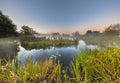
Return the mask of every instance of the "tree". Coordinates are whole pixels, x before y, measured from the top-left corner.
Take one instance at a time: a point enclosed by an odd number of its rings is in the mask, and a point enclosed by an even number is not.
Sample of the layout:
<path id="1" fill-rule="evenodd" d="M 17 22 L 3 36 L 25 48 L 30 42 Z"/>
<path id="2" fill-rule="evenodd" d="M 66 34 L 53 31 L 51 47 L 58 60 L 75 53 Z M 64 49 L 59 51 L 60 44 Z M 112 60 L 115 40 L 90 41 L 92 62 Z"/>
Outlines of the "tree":
<path id="1" fill-rule="evenodd" d="M 79 39 L 81 36 L 79 32 L 77 31 L 73 33 L 72 32 L 73 37 L 77 39 Z"/>
<path id="2" fill-rule="evenodd" d="M 93 31 L 92 34 L 97 36 L 98 35 L 102 34 L 99 32 L 101 31 Z"/>
<path id="3" fill-rule="evenodd" d="M 52 36 L 59 36 L 61 34 L 58 32 L 54 32 L 56 33 L 52 33 Z"/>
<path id="4" fill-rule="evenodd" d="M 77 31 L 71 34 L 74 36 L 80 36 L 79 32 Z"/>
<path id="5" fill-rule="evenodd" d="M 28 35 L 33 35 L 35 32 L 32 27 L 31 29 L 29 26 L 24 26 L 26 25 L 22 26 L 21 34 Z"/>
<path id="6" fill-rule="evenodd" d="M 90 31 L 89 29 L 86 33 L 86 35 L 91 35 L 92 33 L 91 29 Z"/>
<path id="7" fill-rule="evenodd" d="M 17 35 L 17 33 L 16 28 L 17 30 L 16 26 L 9 17 L 5 15 L 0 11 L 0 37 L 12 36 Z"/>
<path id="8" fill-rule="evenodd" d="M 119 35 L 120 31 L 120 24 L 113 24 L 115 25 L 110 25 L 109 27 L 105 29 L 104 33 L 108 35 Z"/>
<path id="9" fill-rule="evenodd" d="M 96 36 L 100 35 L 100 31 L 94 31 L 88 30 L 85 35 L 89 35 Z"/>

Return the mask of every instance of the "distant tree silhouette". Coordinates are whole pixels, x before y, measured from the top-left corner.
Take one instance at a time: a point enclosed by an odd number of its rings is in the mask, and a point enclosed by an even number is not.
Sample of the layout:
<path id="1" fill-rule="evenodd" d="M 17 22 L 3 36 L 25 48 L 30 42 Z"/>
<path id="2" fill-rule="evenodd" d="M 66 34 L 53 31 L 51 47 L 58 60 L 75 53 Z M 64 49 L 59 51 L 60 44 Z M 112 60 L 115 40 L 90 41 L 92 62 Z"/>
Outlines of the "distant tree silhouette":
<path id="1" fill-rule="evenodd" d="M 89 29 L 86 33 L 86 35 L 88 35 L 92 34 L 92 31 L 90 30 Z"/>
<path id="2" fill-rule="evenodd" d="M 100 31 L 93 31 L 92 34 L 95 35 L 100 35 L 101 34 Z"/>
<path id="3" fill-rule="evenodd" d="M 91 35 L 96 36 L 100 34 L 100 31 L 96 31 L 88 30 L 85 35 Z"/>
<path id="4" fill-rule="evenodd" d="M 110 25 L 109 27 L 105 29 L 104 34 L 109 35 L 119 35 L 120 33 L 120 24 L 113 24 L 115 25 Z"/>
<path id="5" fill-rule="evenodd" d="M 75 32 L 72 33 L 72 34 L 74 38 L 79 39 L 81 36 L 79 32 L 77 31 Z"/>
<path id="6" fill-rule="evenodd" d="M 18 34 L 17 33 L 16 28 L 17 30 L 16 26 L 9 17 L 5 15 L 0 11 L 0 37 L 14 36 Z"/>
<path id="7" fill-rule="evenodd" d="M 72 33 L 73 36 L 80 36 L 80 34 L 77 30 L 76 32 Z"/>
<path id="8" fill-rule="evenodd" d="M 30 26 L 25 26 L 25 25 L 20 28 L 22 28 L 21 33 L 21 34 L 26 35 L 34 35 L 32 34 L 36 33 L 33 29 L 33 28 L 28 27 Z"/>
<path id="9" fill-rule="evenodd" d="M 55 33 L 52 33 L 53 36 L 57 36 L 61 34 L 58 32 Z"/>

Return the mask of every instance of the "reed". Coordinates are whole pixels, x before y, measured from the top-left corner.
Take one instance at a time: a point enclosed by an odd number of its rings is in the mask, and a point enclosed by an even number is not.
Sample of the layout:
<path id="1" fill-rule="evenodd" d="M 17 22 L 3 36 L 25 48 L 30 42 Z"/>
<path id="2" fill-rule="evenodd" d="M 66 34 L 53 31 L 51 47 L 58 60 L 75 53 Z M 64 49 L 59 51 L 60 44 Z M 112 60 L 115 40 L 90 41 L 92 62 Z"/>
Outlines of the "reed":
<path id="1" fill-rule="evenodd" d="M 14 64 L 12 64 L 8 61 L 6 65 L 2 65 L 1 63 L 0 68 L 0 83 L 5 83 L 3 82 L 8 83 L 37 83 L 41 82 L 43 83 L 48 82 L 52 83 L 50 82 L 60 82 L 61 77 L 60 74 L 61 76 L 60 69 L 61 71 L 61 66 L 58 62 L 58 64 L 54 64 L 53 66 L 52 60 L 48 59 L 50 60 L 40 61 L 42 62 L 34 62 L 30 59 L 26 61 L 28 62 L 24 65 L 20 64 L 19 61 L 15 59 L 14 62 Z"/>
<path id="2" fill-rule="evenodd" d="M 81 52 L 80 54 L 76 56 L 75 60 L 72 63 L 71 61 L 70 68 L 70 72 L 72 75 L 73 76 L 68 78 L 75 82 L 78 83 L 83 82 L 87 83 L 85 82 L 92 83 L 119 83 L 120 81 L 120 63 L 119 65 L 120 61 L 120 50 L 115 48 L 109 48 L 105 50 L 101 50 L 85 51 Z"/>

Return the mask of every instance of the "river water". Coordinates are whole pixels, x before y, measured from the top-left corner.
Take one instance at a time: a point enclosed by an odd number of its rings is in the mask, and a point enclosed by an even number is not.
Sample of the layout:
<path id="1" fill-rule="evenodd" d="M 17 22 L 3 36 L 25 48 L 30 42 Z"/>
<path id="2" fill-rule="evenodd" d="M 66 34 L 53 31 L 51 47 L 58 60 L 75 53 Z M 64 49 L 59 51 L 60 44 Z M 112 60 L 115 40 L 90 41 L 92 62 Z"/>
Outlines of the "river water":
<path id="1" fill-rule="evenodd" d="M 60 60 L 60 61 L 63 65 L 67 65 L 73 58 L 76 54 L 80 53 L 82 50 L 87 49 L 94 49 L 98 47 L 95 45 L 86 45 L 86 43 L 82 40 L 80 40 L 78 45 L 77 46 L 71 45 L 73 46 L 64 47 L 66 46 L 60 47 L 52 47 L 45 49 L 35 49 L 27 50 L 23 47 L 20 45 L 19 46 L 19 51 L 17 52 L 17 56 L 18 60 L 22 63 L 25 63 L 28 58 L 28 57 L 32 58 L 33 61 L 40 61 L 45 59 L 52 58 L 54 56 L 58 57 L 55 59 L 59 60 Z"/>
<path id="2" fill-rule="evenodd" d="M 44 48 L 36 49 L 32 49 L 28 50 L 24 48 L 26 47 L 22 47 L 19 43 L 19 45 L 15 45 L 10 42 L 4 42 L 1 44 L 0 45 L 0 58 L 4 59 L 5 58 L 6 60 L 6 57 L 9 61 L 9 59 L 12 60 L 15 58 L 13 57 L 17 57 L 17 59 L 22 63 L 26 63 L 26 61 L 28 58 L 32 58 L 33 61 L 40 61 L 42 60 L 51 58 L 52 59 L 54 57 L 56 57 L 56 61 L 59 60 L 60 60 L 60 61 L 63 65 L 67 65 L 73 58 L 76 55 L 82 51 L 82 50 L 87 49 L 94 49 L 98 47 L 95 45 L 88 45 L 82 40 L 80 40 L 78 44 L 79 45 L 63 46 L 59 47 L 55 47 L 51 46 L 50 48 L 42 49 Z"/>

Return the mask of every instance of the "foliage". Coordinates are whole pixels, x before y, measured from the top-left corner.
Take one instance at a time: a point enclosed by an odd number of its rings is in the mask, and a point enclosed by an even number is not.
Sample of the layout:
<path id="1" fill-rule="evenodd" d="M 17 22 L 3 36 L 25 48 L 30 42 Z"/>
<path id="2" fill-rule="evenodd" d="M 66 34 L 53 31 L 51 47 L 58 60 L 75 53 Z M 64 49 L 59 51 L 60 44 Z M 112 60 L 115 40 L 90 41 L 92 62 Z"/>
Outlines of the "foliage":
<path id="1" fill-rule="evenodd" d="M 82 38 L 81 37 L 81 36 L 79 32 L 77 31 L 73 33 L 72 32 L 72 36 L 76 39 Z"/>
<path id="2" fill-rule="evenodd" d="M 58 32 L 54 33 L 52 33 L 52 36 L 59 36 L 61 34 Z"/>
<path id="3" fill-rule="evenodd" d="M 108 35 L 119 35 L 120 33 L 120 24 L 113 24 L 115 25 L 110 25 L 109 27 L 105 29 L 104 33 Z"/>
<path id="4" fill-rule="evenodd" d="M 17 35 L 17 33 L 16 28 L 17 30 L 16 26 L 9 17 L 5 15 L 0 11 L 0 37 L 12 36 Z"/>
<path id="5" fill-rule="evenodd" d="M 24 26 L 26 25 L 22 26 L 21 34 L 26 35 L 34 35 L 32 34 L 36 33 L 33 29 L 33 28 L 28 27 L 30 26 Z"/>
<path id="6" fill-rule="evenodd" d="M 80 36 L 80 34 L 77 30 L 76 32 L 72 33 L 73 36 Z"/>
<path id="7" fill-rule="evenodd" d="M 91 35 L 95 35 L 93 36 L 100 35 L 100 31 L 96 31 L 88 30 L 85 34 L 86 36 Z"/>

